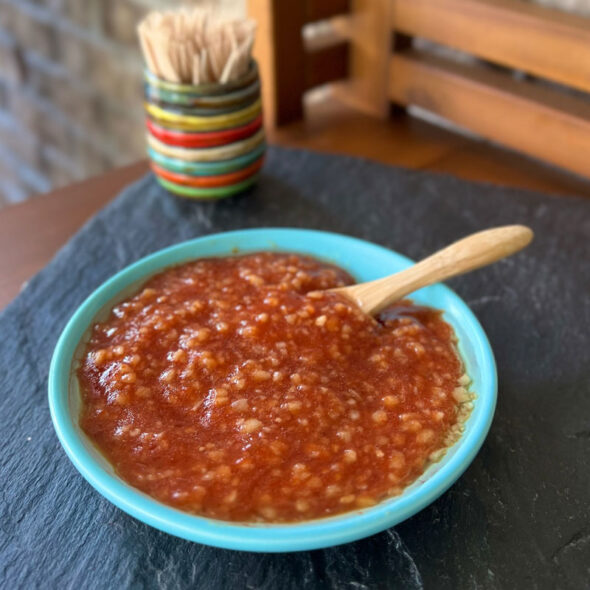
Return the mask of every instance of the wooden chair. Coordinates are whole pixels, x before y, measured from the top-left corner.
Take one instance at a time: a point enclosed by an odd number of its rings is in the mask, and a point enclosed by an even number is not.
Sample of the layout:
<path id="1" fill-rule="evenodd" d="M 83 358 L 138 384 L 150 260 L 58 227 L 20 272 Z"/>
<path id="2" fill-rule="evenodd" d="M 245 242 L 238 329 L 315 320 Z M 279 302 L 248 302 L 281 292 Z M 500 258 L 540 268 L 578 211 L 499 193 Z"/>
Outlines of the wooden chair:
<path id="1" fill-rule="evenodd" d="M 590 178 L 590 20 L 518 0 L 249 0 L 250 14 L 260 22 L 256 52 L 262 72 L 267 125 L 282 126 L 303 116 L 303 97 L 308 90 L 330 83 L 338 94 L 362 110 L 384 118 L 389 116 L 391 104 L 400 107 L 416 106 L 497 143 Z M 457 50 L 473 58 L 466 61 L 440 55 L 438 45 Z"/>

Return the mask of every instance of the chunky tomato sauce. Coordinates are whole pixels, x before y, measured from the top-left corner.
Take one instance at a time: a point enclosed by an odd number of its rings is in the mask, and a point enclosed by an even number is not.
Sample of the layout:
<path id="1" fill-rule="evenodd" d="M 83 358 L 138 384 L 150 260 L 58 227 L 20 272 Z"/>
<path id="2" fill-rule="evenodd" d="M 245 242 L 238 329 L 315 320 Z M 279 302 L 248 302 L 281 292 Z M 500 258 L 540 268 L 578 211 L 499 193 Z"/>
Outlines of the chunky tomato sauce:
<path id="1" fill-rule="evenodd" d="M 453 332 L 438 311 L 402 302 L 383 312 L 375 322 L 342 296 L 319 291 L 353 282 L 350 276 L 338 268 L 310 258 L 290 254 L 258 253 L 244 256 L 204 259 L 167 270 L 149 280 L 140 293 L 115 306 L 107 320 L 95 325 L 78 372 L 83 401 L 80 425 L 124 480 L 162 502 L 193 513 L 224 520 L 285 522 L 317 518 L 366 507 L 397 493 L 414 480 L 459 436 L 462 422 L 471 407 L 463 365 L 455 349 Z"/>

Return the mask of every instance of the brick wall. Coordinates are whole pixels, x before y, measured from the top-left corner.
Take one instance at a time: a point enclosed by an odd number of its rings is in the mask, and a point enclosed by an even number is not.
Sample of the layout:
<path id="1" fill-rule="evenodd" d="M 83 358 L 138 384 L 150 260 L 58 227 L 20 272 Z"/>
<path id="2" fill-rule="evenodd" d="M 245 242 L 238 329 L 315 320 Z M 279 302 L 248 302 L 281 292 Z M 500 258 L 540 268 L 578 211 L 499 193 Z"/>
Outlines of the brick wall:
<path id="1" fill-rule="evenodd" d="M 142 64 L 135 33 L 135 24 L 150 8 L 180 5 L 178 0 L 0 0 L 0 205 L 23 200 L 32 195 L 50 190 L 141 158 L 144 153 L 141 74 Z M 244 0 L 219 0 L 208 3 L 240 13 L 244 12 Z"/>

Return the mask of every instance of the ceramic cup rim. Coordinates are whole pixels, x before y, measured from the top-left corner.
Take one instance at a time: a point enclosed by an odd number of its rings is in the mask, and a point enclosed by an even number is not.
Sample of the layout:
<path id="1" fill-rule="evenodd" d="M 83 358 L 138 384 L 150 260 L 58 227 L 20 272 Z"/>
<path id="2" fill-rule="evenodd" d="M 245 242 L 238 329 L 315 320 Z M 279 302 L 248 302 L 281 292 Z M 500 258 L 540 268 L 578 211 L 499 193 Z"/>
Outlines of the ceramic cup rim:
<path id="1" fill-rule="evenodd" d="M 144 69 L 144 79 L 145 83 L 154 87 L 180 94 L 190 94 L 204 97 L 209 96 L 226 94 L 244 87 L 253 82 L 258 76 L 258 65 L 255 59 L 252 59 L 246 73 L 238 79 L 224 84 L 219 82 L 204 83 L 198 85 L 172 82 L 159 77 L 152 72 L 146 66 Z"/>
<path id="2" fill-rule="evenodd" d="M 259 78 L 255 78 L 252 82 L 247 85 L 232 89 L 225 89 L 225 93 L 208 95 L 198 94 L 192 94 L 188 92 L 176 92 L 162 88 L 146 82 L 145 84 L 144 95 L 148 101 L 163 107 L 169 106 L 175 108 L 179 106 L 188 107 L 218 108 L 227 105 L 233 106 L 239 104 L 246 103 L 253 98 L 260 96 L 261 91 L 261 87 Z"/>

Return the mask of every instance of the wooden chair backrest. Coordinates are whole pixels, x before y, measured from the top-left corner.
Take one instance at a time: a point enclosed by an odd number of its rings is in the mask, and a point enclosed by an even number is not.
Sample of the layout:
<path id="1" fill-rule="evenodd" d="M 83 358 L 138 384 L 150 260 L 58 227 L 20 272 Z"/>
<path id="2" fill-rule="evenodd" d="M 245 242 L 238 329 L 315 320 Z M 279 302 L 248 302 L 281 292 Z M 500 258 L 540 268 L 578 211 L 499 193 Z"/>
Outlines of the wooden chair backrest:
<path id="1" fill-rule="evenodd" d="M 498 143 L 585 176 L 590 176 L 590 19 L 565 13 L 519 0 L 249 0 L 250 14 L 260 22 L 256 54 L 261 66 L 267 125 L 278 126 L 303 117 L 303 95 L 314 87 L 346 79 L 346 85 L 340 84 L 339 92 L 360 108 L 377 116 L 387 117 L 391 103 L 405 107 L 417 106 Z M 421 38 L 461 51 L 478 59 L 465 63 L 441 56 L 427 49 L 417 49 L 412 38 Z M 307 25 L 325 20 L 324 33 L 307 40 L 302 33 Z"/>

